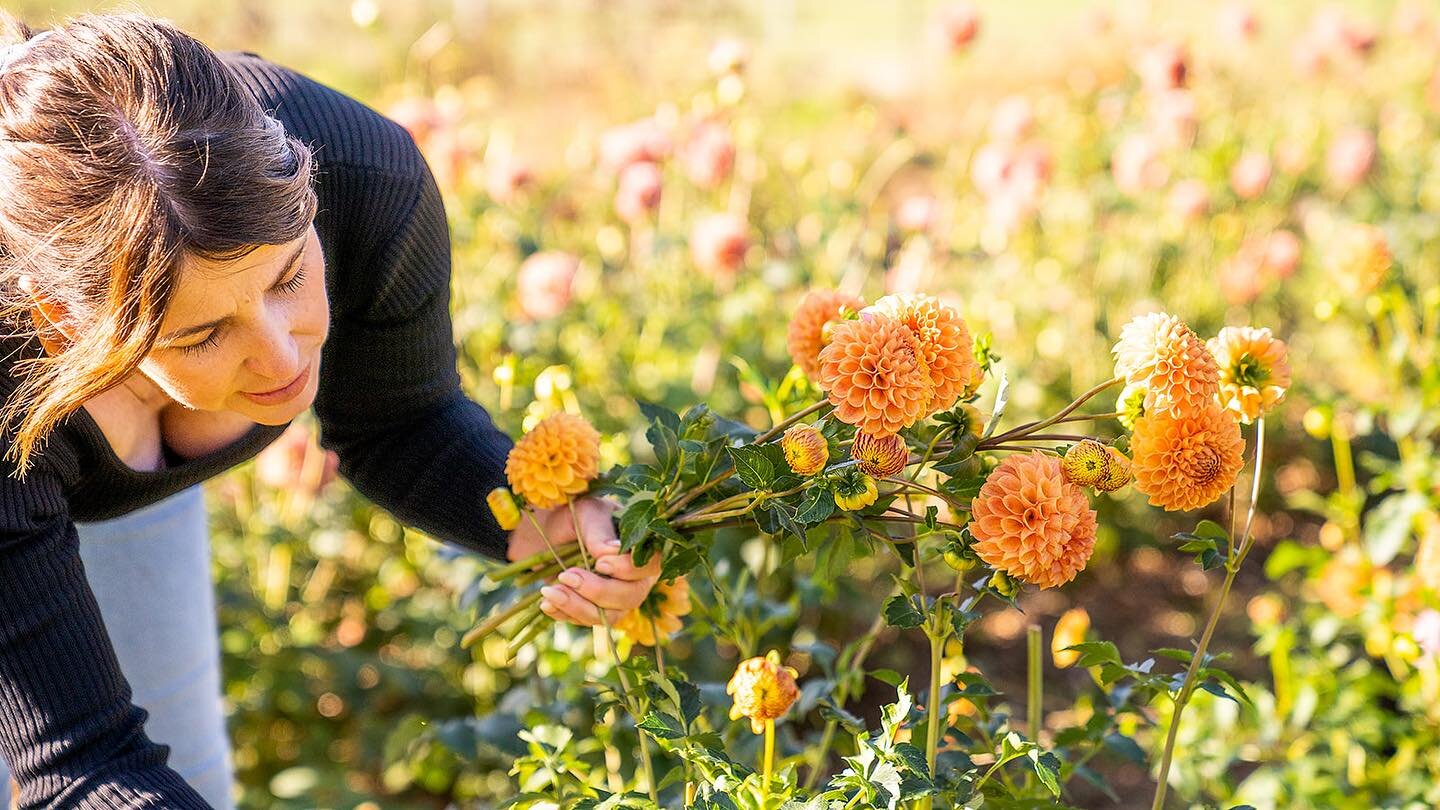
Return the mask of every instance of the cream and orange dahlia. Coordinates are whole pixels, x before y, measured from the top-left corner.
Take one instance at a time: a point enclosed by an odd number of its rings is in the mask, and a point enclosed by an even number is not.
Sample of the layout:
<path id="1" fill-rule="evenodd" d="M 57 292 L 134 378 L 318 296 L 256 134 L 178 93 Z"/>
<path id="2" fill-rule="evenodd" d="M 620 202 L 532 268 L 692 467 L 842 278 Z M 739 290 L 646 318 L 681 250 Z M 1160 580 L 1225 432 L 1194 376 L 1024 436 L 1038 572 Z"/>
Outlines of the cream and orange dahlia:
<path id="1" fill-rule="evenodd" d="M 505 466 L 505 472 L 513 491 L 530 504 L 540 508 L 551 508 L 564 505 L 575 495 L 583 493 L 598 473 L 600 435 L 583 417 L 565 412 L 559 412 L 543 419 L 521 438 L 509 452 Z"/>
<path id="2" fill-rule="evenodd" d="M 1207 343 L 1220 368 L 1220 401 L 1223 406 L 1237 414 L 1242 422 L 1248 424 L 1271 410 L 1284 396 L 1291 380 L 1286 343 L 1271 336 L 1269 328 L 1227 327 Z"/>
<path id="3" fill-rule="evenodd" d="M 614 629 L 635 643 L 655 648 L 660 639 L 667 639 L 682 628 L 681 617 L 688 615 L 692 609 L 688 582 L 683 575 L 671 582 L 659 581 L 639 606 L 629 611 L 616 621 Z"/>
<path id="4" fill-rule="evenodd" d="M 857 466 L 868 475 L 883 478 L 895 475 L 904 470 L 909 460 L 909 449 L 904 439 L 898 434 L 889 434 L 878 436 L 857 430 L 850 450 L 852 458 L 857 461 Z"/>
<path id="5" fill-rule="evenodd" d="M 1131 443 L 1133 473 L 1136 489 L 1149 496 L 1150 504 L 1172 511 L 1190 510 L 1211 504 L 1233 485 L 1243 465 L 1244 442 L 1238 422 L 1213 400 L 1189 412 L 1177 413 L 1173 410 L 1150 414 L 1137 420 Z"/>
<path id="6" fill-rule="evenodd" d="M 973 341 L 967 325 L 957 310 L 934 297 L 922 294 L 894 294 L 880 298 L 866 310 L 881 313 L 906 325 L 918 339 L 923 363 L 931 389 L 931 395 L 926 407 L 926 414 L 950 409 L 969 388 L 979 380 L 980 370 L 973 353 Z"/>
<path id="7" fill-rule="evenodd" d="M 817 289 L 807 292 L 791 319 L 787 331 L 787 348 L 792 359 L 810 379 L 816 380 L 819 369 L 818 355 L 828 340 L 826 325 L 845 319 L 845 310 L 857 312 L 866 305 L 859 297 L 833 290 Z"/>
<path id="8" fill-rule="evenodd" d="M 1059 458 L 1037 451 L 1009 456 L 989 475 L 972 504 L 970 530 L 975 539 L 973 550 L 983 561 L 1017 579 L 1046 588 L 1068 583 L 1084 568 L 1094 548 L 1098 520 L 1082 489 L 1064 477 Z"/>
<path id="9" fill-rule="evenodd" d="M 1116 373 L 1128 383 L 1145 385 L 1144 407 L 1147 413 L 1176 408 L 1186 411 L 1212 399 L 1218 392 L 1219 369 L 1215 359 L 1201 339 L 1177 317 L 1158 312 L 1136 317 L 1123 327 L 1113 351 L 1116 357 Z"/>
<path id="10" fill-rule="evenodd" d="M 732 720 L 748 716 L 755 734 L 764 733 L 765 723 L 782 717 L 799 696 L 799 690 L 795 678 L 798 673 L 792 667 L 781 666 L 778 652 L 773 650 L 763 657 L 754 657 L 741 662 L 727 685 L 726 692 L 733 697 L 734 702 L 729 715 Z"/>
<path id="11" fill-rule="evenodd" d="M 864 431 L 875 434 L 893 434 L 923 418 L 930 395 L 930 387 L 916 337 L 904 324 L 878 313 L 868 313 L 858 320 L 844 320 L 834 327 L 831 340 L 819 353 L 819 384 L 834 407 L 837 418 Z"/>
<path id="12" fill-rule="evenodd" d="M 787 463 L 793 472 L 802 476 L 811 476 L 823 470 L 828 460 L 828 441 L 818 427 L 808 424 L 796 424 L 785 431 L 781 440 L 781 447 Z"/>

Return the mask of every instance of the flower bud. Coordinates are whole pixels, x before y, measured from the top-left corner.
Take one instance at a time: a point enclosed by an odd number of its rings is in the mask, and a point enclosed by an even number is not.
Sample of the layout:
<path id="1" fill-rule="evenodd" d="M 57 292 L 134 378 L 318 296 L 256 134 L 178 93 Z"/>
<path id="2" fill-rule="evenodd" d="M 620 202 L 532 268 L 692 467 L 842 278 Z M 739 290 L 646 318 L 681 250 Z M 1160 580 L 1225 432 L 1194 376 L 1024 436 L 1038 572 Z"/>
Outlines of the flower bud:
<path id="1" fill-rule="evenodd" d="M 867 475 L 860 474 L 852 479 L 848 477 L 837 482 L 834 492 L 834 498 L 837 506 L 841 509 L 847 511 L 854 511 L 866 508 L 874 503 L 878 498 L 878 489 L 873 478 Z"/>
<path id="2" fill-rule="evenodd" d="M 867 474 L 881 478 L 896 475 L 905 469 L 909 459 L 909 449 L 904 440 L 898 433 L 879 436 L 862 431 L 857 431 L 851 450 L 851 456 L 858 462 L 857 466 Z"/>
<path id="3" fill-rule="evenodd" d="M 1012 598 L 1019 592 L 1020 586 L 1019 582 L 1009 576 L 1003 571 L 996 570 L 988 582 L 988 586 L 999 595 L 1007 599 Z"/>
<path id="4" fill-rule="evenodd" d="M 520 513 L 513 495 L 507 487 L 499 486 L 491 490 L 486 497 L 487 504 L 502 529 L 508 531 L 512 530 L 517 527 L 520 521 Z"/>
<path id="5" fill-rule="evenodd" d="M 1061 463 L 1062 472 L 1069 481 L 1078 485 L 1088 487 L 1096 486 L 1108 477 L 1110 456 L 1103 444 L 1092 439 L 1085 439 L 1068 450 Z"/>
<path id="6" fill-rule="evenodd" d="M 781 446 L 787 463 L 796 474 L 803 476 L 811 476 L 823 470 L 828 460 L 828 442 L 820 430 L 813 425 L 805 424 L 797 424 L 786 430 L 781 440 Z"/>
<path id="7" fill-rule="evenodd" d="M 1106 446 L 1105 451 L 1109 457 L 1106 475 L 1094 486 L 1098 491 L 1105 492 L 1117 491 L 1130 483 L 1132 479 L 1132 468 L 1130 459 L 1116 447 Z"/>

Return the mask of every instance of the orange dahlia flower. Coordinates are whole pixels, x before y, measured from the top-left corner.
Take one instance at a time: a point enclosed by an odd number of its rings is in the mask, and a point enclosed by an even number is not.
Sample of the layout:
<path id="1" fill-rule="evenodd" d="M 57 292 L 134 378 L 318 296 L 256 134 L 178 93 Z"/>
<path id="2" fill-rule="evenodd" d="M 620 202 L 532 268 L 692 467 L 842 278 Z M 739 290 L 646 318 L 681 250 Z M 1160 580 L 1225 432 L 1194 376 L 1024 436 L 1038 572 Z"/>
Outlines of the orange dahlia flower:
<path id="1" fill-rule="evenodd" d="M 904 439 L 898 434 L 890 434 L 878 436 L 857 430 L 851 449 L 851 456 L 858 462 L 856 466 L 869 475 L 882 478 L 898 474 L 905 469 L 909 458 L 909 449 Z"/>
<path id="2" fill-rule="evenodd" d="M 1203 406 L 1182 414 L 1172 410 L 1149 414 L 1137 420 L 1131 443 L 1133 473 L 1137 489 L 1148 496 L 1151 504 L 1172 511 L 1190 510 L 1211 504 L 1233 485 L 1243 464 L 1244 443 L 1238 422 L 1215 401 L 1208 401 Z"/>
<path id="3" fill-rule="evenodd" d="M 1084 607 L 1077 607 L 1066 611 L 1058 620 L 1053 632 L 1051 648 L 1053 660 L 1057 668 L 1066 668 L 1079 661 L 1080 653 L 1066 648 L 1084 642 L 1091 625 L 1090 617 Z"/>
<path id="4" fill-rule="evenodd" d="M 1271 410 L 1284 396 L 1291 380 L 1286 343 L 1271 336 L 1269 328 L 1227 327 L 1207 343 L 1220 368 L 1220 402 L 1228 409 L 1236 413 L 1242 422 L 1248 424 Z"/>
<path id="5" fill-rule="evenodd" d="M 1113 351 L 1116 356 L 1116 373 L 1131 384 L 1143 384 L 1147 389 L 1144 401 L 1145 412 L 1151 413 L 1172 408 L 1191 409 L 1211 400 L 1218 392 L 1219 370 L 1215 359 L 1202 340 L 1177 317 L 1157 312 L 1137 317 L 1123 327 Z"/>
<path id="6" fill-rule="evenodd" d="M 1009 456 L 989 475 L 972 503 L 971 532 L 976 539 L 973 549 L 984 562 L 1018 579 L 1046 588 L 1068 583 L 1084 568 L 1094 548 L 1098 520 L 1081 487 L 1065 479 L 1059 458 L 1036 451 L 1029 454 Z"/>
<path id="7" fill-rule="evenodd" d="M 622 616 L 613 627 L 634 643 L 655 647 L 660 639 L 667 639 L 682 628 L 681 617 L 688 615 L 692 609 L 688 582 L 683 575 L 670 582 L 659 581 L 642 603 Z M 661 635 L 657 640 L 657 630 Z"/>
<path id="8" fill-rule="evenodd" d="M 926 408 L 926 415 L 951 408 L 971 385 L 978 382 L 980 370 L 973 353 L 972 337 L 965 322 L 954 308 L 931 296 L 920 294 L 896 294 L 882 297 L 866 309 L 886 315 L 906 325 L 916 337 L 919 343 L 923 362 L 931 388 L 931 395 Z"/>
<path id="9" fill-rule="evenodd" d="M 733 696 L 734 702 L 729 716 L 733 720 L 744 716 L 751 720 L 752 731 L 757 734 L 763 733 L 766 722 L 782 717 L 798 697 L 799 691 L 795 678 L 798 673 L 794 668 L 781 666 L 778 652 L 772 650 L 764 657 L 754 657 L 741 662 L 727 685 L 726 693 Z"/>
<path id="10" fill-rule="evenodd" d="M 585 491 L 589 483 L 598 473 L 599 451 L 599 434 L 582 416 L 560 412 L 545 418 L 521 438 L 509 452 L 505 466 L 505 472 L 513 491 L 528 503 L 540 508 L 551 508 L 565 505 L 573 496 Z"/>
<path id="11" fill-rule="evenodd" d="M 837 418 L 866 432 L 876 434 L 896 433 L 924 417 L 930 390 L 917 339 L 904 324 L 878 313 L 868 313 L 859 320 L 845 320 L 834 326 L 831 340 L 819 353 L 819 384 L 834 405 Z"/>
<path id="12" fill-rule="evenodd" d="M 826 324 L 842 320 L 845 308 L 857 312 L 866 306 L 864 301 L 858 297 L 832 290 L 817 289 L 807 292 L 791 319 L 787 333 L 787 348 L 792 359 L 810 379 L 816 380 L 819 369 L 818 355 L 826 342 Z"/>
<path id="13" fill-rule="evenodd" d="M 803 476 L 811 476 L 823 470 L 828 460 L 828 441 L 820 430 L 813 425 L 807 424 L 796 424 L 785 431 L 781 440 L 781 447 L 788 466 L 797 474 Z"/>

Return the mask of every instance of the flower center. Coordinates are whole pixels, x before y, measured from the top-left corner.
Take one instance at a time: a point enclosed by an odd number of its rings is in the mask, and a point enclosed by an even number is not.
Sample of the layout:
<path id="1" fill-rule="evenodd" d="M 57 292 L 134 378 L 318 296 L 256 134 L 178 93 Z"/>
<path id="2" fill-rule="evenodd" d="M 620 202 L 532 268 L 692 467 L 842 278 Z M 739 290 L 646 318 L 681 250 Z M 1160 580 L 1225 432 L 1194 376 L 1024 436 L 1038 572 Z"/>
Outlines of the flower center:
<path id="1" fill-rule="evenodd" d="M 1219 477 L 1222 464 L 1220 455 L 1215 448 L 1208 446 L 1200 446 L 1180 460 L 1179 466 L 1184 474 L 1197 484 L 1207 484 Z"/>
<path id="2" fill-rule="evenodd" d="M 1247 352 L 1231 365 L 1230 373 L 1236 383 L 1243 387 L 1259 388 L 1266 381 L 1270 378 L 1270 369 L 1259 359 Z"/>

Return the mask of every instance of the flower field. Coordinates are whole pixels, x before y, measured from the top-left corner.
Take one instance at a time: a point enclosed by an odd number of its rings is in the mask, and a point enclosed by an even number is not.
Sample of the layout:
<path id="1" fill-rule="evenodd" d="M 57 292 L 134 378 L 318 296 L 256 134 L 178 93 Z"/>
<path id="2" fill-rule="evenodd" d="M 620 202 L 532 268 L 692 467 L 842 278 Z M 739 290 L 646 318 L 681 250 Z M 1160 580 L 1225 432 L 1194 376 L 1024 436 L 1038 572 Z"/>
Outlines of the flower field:
<path id="1" fill-rule="evenodd" d="M 253 49 L 355 95 L 409 129 L 445 192 L 454 250 L 452 315 L 465 388 L 517 442 L 505 468 L 510 487 L 476 494 L 507 527 L 575 522 L 577 501 L 608 500 L 624 553 L 660 562 L 660 581 L 640 608 L 583 627 L 557 614 L 550 584 L 562 570 L 599 565 L 579 544 L 557 544 L 506 565 L 448 548 L 399 523 L 338 480 L 308 417 L 258 459 L 209 484 L 227 698 L 243 807 L 514 808 L 1422 808 L 1440 800 L 1440 141 L 1440 9 L 1423 2 L 1196 4 L 1175 15 L 1162 3 L 666 4 L 355 2 L 301 7 L 254 1 L 217 14 L 177 0 L 149 7 L 217 46 Z"/>

